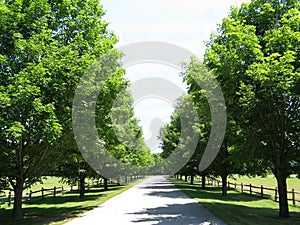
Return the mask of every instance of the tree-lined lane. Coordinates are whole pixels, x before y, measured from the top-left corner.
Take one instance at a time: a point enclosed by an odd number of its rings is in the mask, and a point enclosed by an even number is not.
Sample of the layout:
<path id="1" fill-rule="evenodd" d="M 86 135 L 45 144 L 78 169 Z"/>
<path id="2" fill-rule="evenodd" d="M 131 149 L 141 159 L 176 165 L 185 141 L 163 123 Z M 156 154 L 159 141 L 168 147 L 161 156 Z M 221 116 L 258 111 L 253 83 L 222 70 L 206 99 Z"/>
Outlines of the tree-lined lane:
<path id="1" fill-rule="evenodd" d="M 174 185 L 161 176 L 155 176 L 147 179 L 132 188 L 113 198 L 91 211 L 78 218 L 66 224 L 71 225 L 87 224 L 91 225 L 96 224 L 104 224 L 109 225 L 120 224 L 127 225 L 125 224 L 162 225 L 225 225 L 225 223 L 197 202 L 189 197 Z"/>

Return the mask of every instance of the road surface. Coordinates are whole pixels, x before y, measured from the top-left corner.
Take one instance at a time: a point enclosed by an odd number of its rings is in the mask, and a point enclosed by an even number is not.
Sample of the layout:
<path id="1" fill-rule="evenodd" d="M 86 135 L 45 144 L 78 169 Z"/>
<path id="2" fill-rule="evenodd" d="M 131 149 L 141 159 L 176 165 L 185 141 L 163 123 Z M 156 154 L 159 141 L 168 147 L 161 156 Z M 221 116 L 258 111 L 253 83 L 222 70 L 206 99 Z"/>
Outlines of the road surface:
<path id="1" fill-rule="evenodd" d="M 167 180 L 162 175 L 148 178 L 137 185 L 114 197 L 92 210 L 75 219 L 65 224 L 70 225 L 135 225 L 133 224 L 140 225 L 226 225 L 226 224 L 197 202 L 188 196 Z"/>

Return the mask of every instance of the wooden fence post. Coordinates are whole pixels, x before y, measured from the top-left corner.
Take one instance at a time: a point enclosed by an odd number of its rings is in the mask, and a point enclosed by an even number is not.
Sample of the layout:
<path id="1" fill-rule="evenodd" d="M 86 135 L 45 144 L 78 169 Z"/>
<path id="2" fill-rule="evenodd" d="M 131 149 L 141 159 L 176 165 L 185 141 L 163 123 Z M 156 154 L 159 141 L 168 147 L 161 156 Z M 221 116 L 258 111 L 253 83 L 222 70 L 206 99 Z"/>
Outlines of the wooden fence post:
<path id="1" fill-rule="evenodd" d="M 243 192 L 243 183 L 241 183 L 241 192 Z"/>
<path id="2" fill-rule="evenodd" d="M 252 185 L 250 183 L 250 195 L 252 195 Z"/>
<path id="3" fill-rule="evenodd" d="M 53 196 L 56 197 L 56 186 L 54 186 L 54 189 Z"/>
<path id="4" fill-rule="evenodd" d="M 275 197 L 274 195 L 275 199 L 275 203 L 277 200 L 277 187 L 275 187 Z"/>
<path id="5" fill-rule="evenodd" d="M 44 198 L 44 190 L 43 186 L 41 190 L 42 194 L 42 198 Z"/>
<path id="6" fill-rule="evenodd" d="M 64 186 L 62 186 L 62 195 L 64 195 Z"/>
<path id="7" fill-rule="evenodd" d="M 8 206 L 11 206 L 11 192 L 10 190 L 8 197 Z"/>
<path id="8" fill-rule="evenodd" d="M 32 201 L 32 190 L 30 190 L 29 197 L 29 201 Z"/>
<path id="9" fill-rule="evenodd" d="M 263 193 L 263 185 L 261 185 L 261 197 L 262 199 L 264 194 Z"/>
<path id="10" fill-rule="evenodd" d="M 293 188 L 292 191 L 292 200 L 294 207 L 296 203 L 295 202 L 295 192 Z"/>
<path id="11" fill-rule="evenodd" d="M 234 187 L 235 191 L 237 188 L 236 189 L 237 185 L 235 182 Z"/>

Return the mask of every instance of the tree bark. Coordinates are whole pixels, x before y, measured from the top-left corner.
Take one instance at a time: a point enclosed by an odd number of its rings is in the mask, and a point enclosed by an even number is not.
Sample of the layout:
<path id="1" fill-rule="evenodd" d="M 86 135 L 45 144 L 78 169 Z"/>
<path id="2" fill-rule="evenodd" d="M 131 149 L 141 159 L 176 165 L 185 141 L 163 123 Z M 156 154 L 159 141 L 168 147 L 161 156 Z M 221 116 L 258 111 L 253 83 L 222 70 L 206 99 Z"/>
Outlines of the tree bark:
<path id="1" fill-rule="evenodd" d="M 185 182 L 187 182 L 187 180 L 188 176 L 186 174 L 185 176 Z"/>
<path id="2" fill-rule="evenodd" d="M 104 190 L 108 190 L 108 179 L 107 178 L 103 178 L 104 180 Z"/>
<path id="3" fill-rule="evenodd" d="M 84 173 L 80 173 L 80 183 L 79 185 L 80 189 L 79 187 L 80 193 L 80 198 L 84 198 L 85 190 L 85 182 L 86 174 Z"/>
<path id="4" fill-rule="evenodd" d="M 191 175 L 191 181 L 190 182 L 192 186 L 194 183 L 194 175 Z"/>
<path id="5" fill-rule="evenodd" d="M 222 178 L 222 196 L 227 196 L 227 178 L 228 174 L 226 165 L 224 163 L 222 166 L 221 180 Z"/>
<path id="6" fill-rule="evenodd" d="M 222 196 L 227 196 L 227 184 L 228 170 L 228 166 L 226 161 L 224 161 L 221 165 L 221 171 L 222 187 Z M 224 159 L 226 160 L 229 155 L 228 149 L 227 142 L 228 141 L 224 140 Z"/>
<path id="7" fill-rule="evenodd" d="M 22 198 L 23 190 L 24 180 L 22 178 L 18 178 L 15 186 L 14 187 L 14 202 L 12 218 L 14 222 L 15 221 L 18 222 L 22 220 Z"/>
<path id="8" fill-rule="evenodd" d="M 202 174 L 201 179 L 202 188 L 205 188 L 206 186 L 206 175 L 204 174 Z"/>
<path id="9" fill-rule="evenodd" d="M 279 217 L 282 218 L 288 218 L 289 216 L 289 209 L 287 195 L 287 184 L 286 182 L 287 176 L 286 176 L 279 171 L 275 176 L 277 181 L 279 198 Z"/>

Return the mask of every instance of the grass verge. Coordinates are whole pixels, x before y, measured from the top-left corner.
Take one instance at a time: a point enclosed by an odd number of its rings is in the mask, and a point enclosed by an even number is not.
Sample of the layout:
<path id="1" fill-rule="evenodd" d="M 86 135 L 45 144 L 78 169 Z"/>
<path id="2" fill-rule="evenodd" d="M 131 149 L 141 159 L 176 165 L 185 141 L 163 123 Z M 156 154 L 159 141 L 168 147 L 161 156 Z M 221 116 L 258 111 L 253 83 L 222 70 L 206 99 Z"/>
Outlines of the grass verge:
<path id="1" fill-rule="evenodd" d="M 264 187 L 273 188 L 277 187 L 277 183 L 276 180 L 273 175 L 269 175 L 266 177 L 258 177 L 260 176 L 254 177 L 250 177 L 244 176 L 234 175 L 227 180 L 231 182 L 231 183 L 235 183 L 239 184 L 242 183 L 247 184 L 251 184 L 257 186 L 263 185 Z M 299 179 L 294 175 L 288 178 L 287 179 L 287 189 L 290 190 L 294 189 L 296 192 L 300 192 L 300 179 Z"/>
<path id="2" fill-rule="evenodd" d="M 201 189 L 198 183 L 191 185 L 182 181 L 171 178 L 170 181 L 174 183 L 177 187 L 200 203 L 229 225 L 270 225 L 279 224 L 283 225 L 300 224 L 300 208 L 290 206 L 290 213 L 291 217 L 287 219 L 278 219 L 278 203 L 268 199 L 262 199 L 258 197 L 247 194 L 234 191 L 228 191 L 228 196 L 226 197 L 221 196 L 221 188 L 213 187 L 208 187 L 205 189 Z"/>
<path id="3" fill-rule="evenodd" d="M 113 197 L 125 191 L 136 184 L 142 180 L 138 180 L 124 186 L 110 185 L 108 191 L 104 191 L 102 187 L 97 187 L 86 190 L 85 197 L 86 198 L 80 199 L 78 191 L 73 191 L 65 193 L 64 195 L 60 194 L 55 197 L 49 196 L 42 199 L 41 198 L 34 200 L 31 202 L 23 202 L 23 221 L 18 224 L 25 225 L 46 225 L 44 224 L 59 225 L 64 224 L 85 212 L 89 211 Z M 12 207 L 4 206 L 6 207 L 0 208 L 0 225 L 13 225 L 17 224 L 10 220 L 12 212 Z"/>

